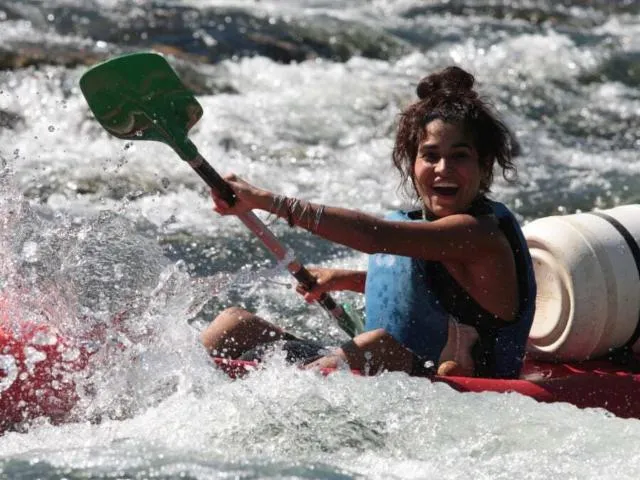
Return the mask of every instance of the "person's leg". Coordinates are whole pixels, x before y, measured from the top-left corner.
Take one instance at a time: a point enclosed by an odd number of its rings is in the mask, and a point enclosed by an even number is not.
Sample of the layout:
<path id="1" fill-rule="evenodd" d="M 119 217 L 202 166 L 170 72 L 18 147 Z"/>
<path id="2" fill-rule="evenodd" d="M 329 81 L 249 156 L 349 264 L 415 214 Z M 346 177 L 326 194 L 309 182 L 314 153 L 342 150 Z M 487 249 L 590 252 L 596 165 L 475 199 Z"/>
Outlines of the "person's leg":
<path id="1" fill-rule="evenodd" d="M 232 307 L 221 312 L 201 334 L 201 340 L 207 351 L 212 355 L 232 358 L 236 358 L 259 345 L 273 342 L 279 340 L 293 338 L 283 330 L 258 316 L 239 307 Z"/>

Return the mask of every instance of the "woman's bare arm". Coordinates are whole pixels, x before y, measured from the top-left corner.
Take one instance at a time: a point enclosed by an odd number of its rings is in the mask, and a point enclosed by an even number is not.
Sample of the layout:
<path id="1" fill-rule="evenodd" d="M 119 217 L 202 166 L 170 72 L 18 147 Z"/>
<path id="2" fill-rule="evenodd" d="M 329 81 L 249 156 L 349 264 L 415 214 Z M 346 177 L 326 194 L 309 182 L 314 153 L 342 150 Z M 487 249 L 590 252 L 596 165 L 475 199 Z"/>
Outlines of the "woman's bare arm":
<path id="1" fill-rule="evenodd" d="M 357 211 L 335 207 L 325 207 L 316 224 L 309 225 L 305 215 L 293 216 L 294 224 L 331 241 L 345 245 L 368 254 L 383 253 L 420 258 L 427 260 L 452 261 L 474 260 L 481 256 L 486 256 L 509 247 L 506 239 L 498 227 L 497 222 L 490 217 L 476 217 L 466 214 L 451 215 L 431 222 L 416 222 L 390 221 Z M 310 204 L 308 216 L 318 211 L 321 206 Z"/>
<path id="2" fill-rule="evenodd" d="M 285 219 L 292 225 L 298 226 L 329 240 L 366 253 L 385 253 L 431 260 L 469 262 L 509 249 L 508 242 L 491 216 L 476 217 L 466 214 L 451 215 L 431 222 L 412 222 L 390 221 L 355 210 L 327 206 L 285 198 L 253 186 L 231 174 L 226 178 L 239 199 L 232 207 L 214 194 L 215 210 L 222 214 L 240 214 L 252 209 L 260 209 Z"/>

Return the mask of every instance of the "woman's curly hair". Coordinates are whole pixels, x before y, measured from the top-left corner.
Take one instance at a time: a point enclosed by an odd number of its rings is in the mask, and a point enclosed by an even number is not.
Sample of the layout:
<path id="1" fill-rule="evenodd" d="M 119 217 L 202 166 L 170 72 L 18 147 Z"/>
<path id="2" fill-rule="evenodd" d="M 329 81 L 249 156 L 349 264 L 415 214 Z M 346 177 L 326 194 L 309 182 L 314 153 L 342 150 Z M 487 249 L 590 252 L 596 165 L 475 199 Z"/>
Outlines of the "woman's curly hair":
<path id="1" fill-rule="evenodd" d="M 401 114 L 392 156 L 393 162 L 400 172 L 402 184 L 406 187 L 409 178 L 415 190 L 414 168 L 419 146 L 424 139 L 426 125 L 437 118 L 447 123 L 460 125 L 472 138 L 479 155 L 480 167 L 483 174 L 480 187 L 481 193 L 489 192 L 493 181 L 493 167 L 496 161 L 503 170 L 503 177 L 510 182 L 517 174 L 512 158 L 518 153 L 519 147 L 508 128 L 497 117 L 487 103 L 480 99 L 474 88 L 475 77 L 459 67 L 450 66 L 421 80 L 417 88 L 418 101 L 408 106 Z"/>

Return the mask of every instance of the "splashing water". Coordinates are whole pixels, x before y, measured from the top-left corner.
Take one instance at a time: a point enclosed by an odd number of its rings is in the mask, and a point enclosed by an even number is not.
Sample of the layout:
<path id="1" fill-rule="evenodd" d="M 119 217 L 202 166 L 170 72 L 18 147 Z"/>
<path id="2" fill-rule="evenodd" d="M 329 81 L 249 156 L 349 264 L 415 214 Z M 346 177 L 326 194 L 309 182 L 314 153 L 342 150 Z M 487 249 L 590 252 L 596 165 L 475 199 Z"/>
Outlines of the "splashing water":
<path id="1" fill-rule="evenodd" d="M 101 421 L 106 418 L 116 419 L 129 418 L 159 403 L 193 381 L 191 369 L 209 362 L 198 343 L 196 330 L 188 323 L 212 297 L 223 295 L 233 285 L 242 287 L 273 276 L 283 269 L 283 264 L 255 272 L 244 272 L 192 279 L 184 262 L 170 263 L 155 239 L 144 236 L 132 222 L 108 210 L 85 222 L 76 222 L 57 214 L 54 222 L 49 212 L 33 207 L 16 193 L 11 184 L 10 172 L 4 171 L 0 209 L 3 225 L 0 241 L 3 247 L 2 277 L 4 281 L 0 300 L 1 326 L 12 338 L 8 344 L 16 347 L 2 355 L 0 365 L 1 378 L 0 391 L 14 403 L 43 404 L 24 393 L 30 382 L 35 385 L 36 397 L 41 399 L 56 390 L 64 392 L 55 409 L 37 408 L 13 414 L 14 421 L 21 415 L 22 424 L 43 413 L 58 423 L 62 419 Z"/>

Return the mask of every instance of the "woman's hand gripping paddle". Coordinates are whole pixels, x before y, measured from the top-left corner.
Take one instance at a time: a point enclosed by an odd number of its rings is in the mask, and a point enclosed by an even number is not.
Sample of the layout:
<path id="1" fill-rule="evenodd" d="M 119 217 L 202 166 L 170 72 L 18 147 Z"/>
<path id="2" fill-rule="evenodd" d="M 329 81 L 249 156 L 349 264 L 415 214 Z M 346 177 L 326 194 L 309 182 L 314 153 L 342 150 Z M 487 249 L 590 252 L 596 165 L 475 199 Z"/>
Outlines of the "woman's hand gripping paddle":
<path id="1" fill-rule="evenodd" d="M 210 188 L 232 205 L 235 200 L 234 192 L 225 181 L 199 153 L 196 147 L 188 138 L 189 129 L 202 117 L 203 110 L 194 96 L 185 86 L 163 56 L 153 53 L 134 53 L 113 58 L 91 68 L 80 78 L 80 87 L 95 117 L 106 130 L 116 137 L 129 140 L 150 140 L 163 142 L 168 145 L 197 172 Z M 257 236 L 279 261 L 287 261 L 287 250 L 252 211 L 238 216 L 243 223 Z M 326 293 L 317 302 L 335 317 L 340 327 L 351 336 L 357 335 L 363 328 L 353 319 Z M 298 260 L 293 257 L 286 267 L 298 281 L 310 287 L 317 281 Z"/>

